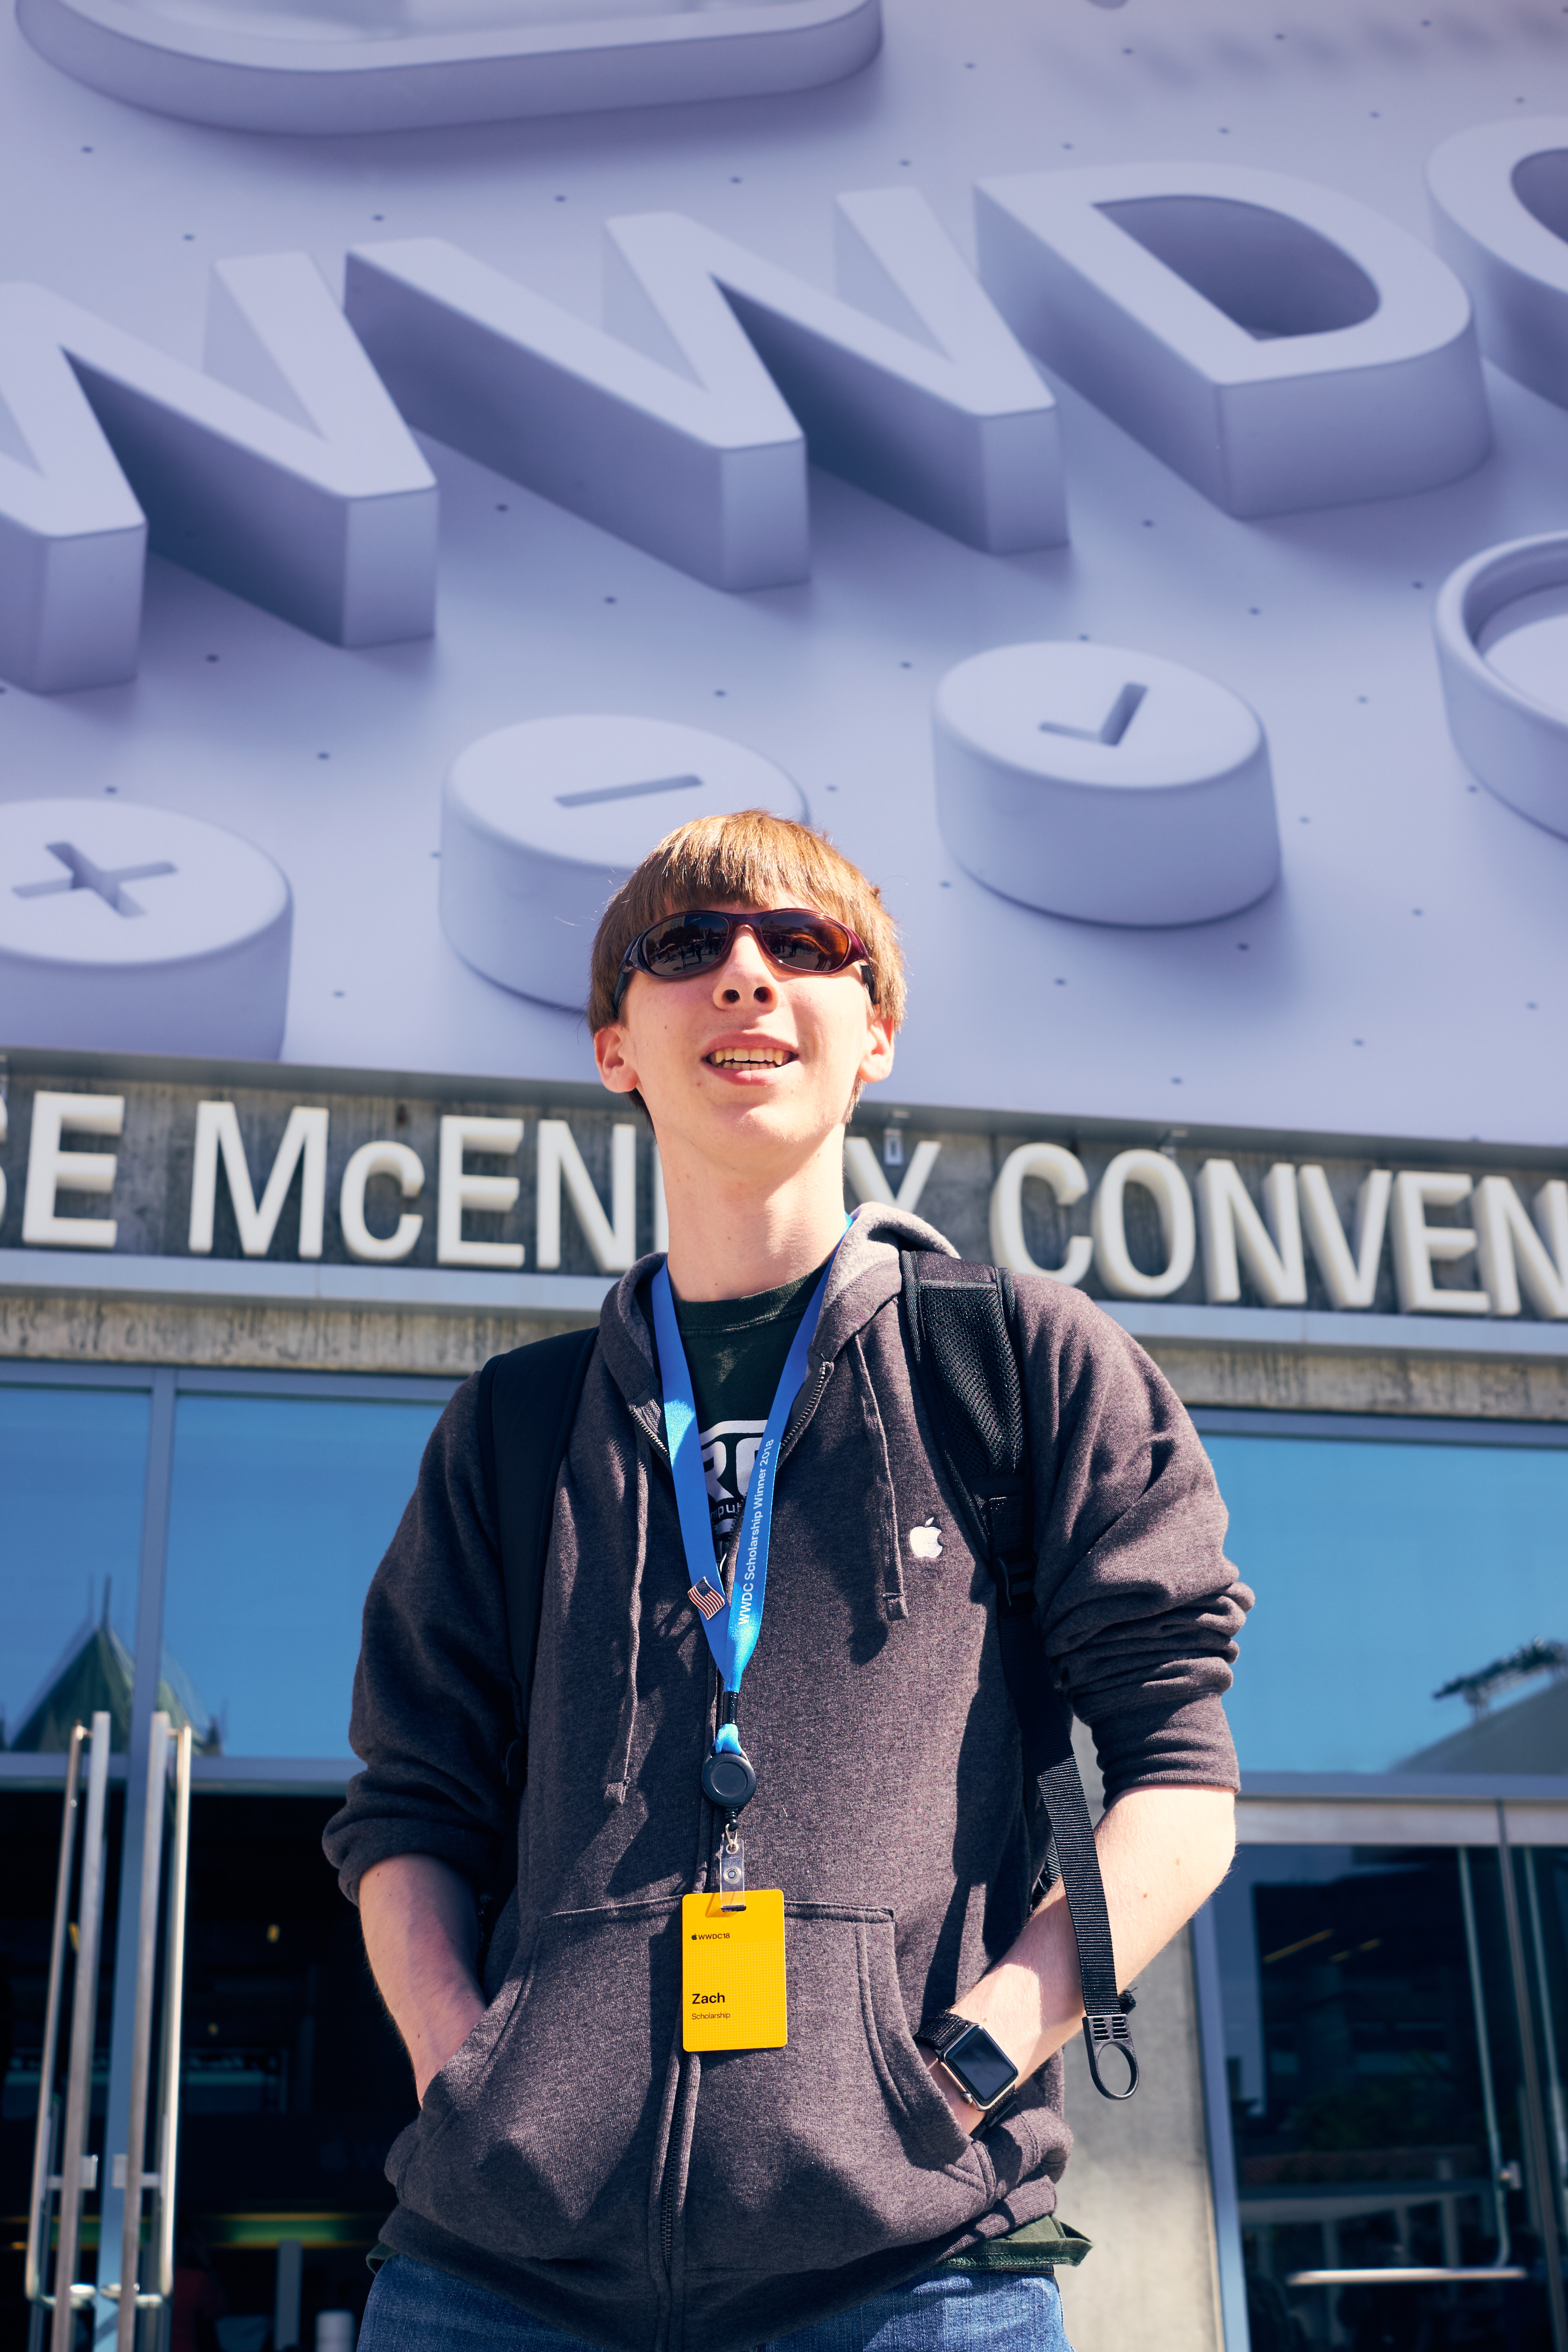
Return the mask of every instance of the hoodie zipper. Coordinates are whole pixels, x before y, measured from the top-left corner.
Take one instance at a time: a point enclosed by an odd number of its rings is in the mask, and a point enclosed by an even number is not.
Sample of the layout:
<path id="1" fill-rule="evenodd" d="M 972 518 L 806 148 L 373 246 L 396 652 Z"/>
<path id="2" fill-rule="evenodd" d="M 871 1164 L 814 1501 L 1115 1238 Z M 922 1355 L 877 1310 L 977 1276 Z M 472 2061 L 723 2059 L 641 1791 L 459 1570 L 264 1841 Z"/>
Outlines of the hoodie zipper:
<path id="1" fill-rule="evenodd" d="M 804 1382 L 786 1423 L 780 1452 L 780 1464 L 788 1456 L 814 1415 L 834 1370 L 834 1359 L 817 1360 L 813 1367 L 816 1378 L 809 1386 Z M 664 1430 L 661 1406 L 651 1401 L 641 1406 L 630 1408 L 633 1417 L 644 1433 L 652 1450 L 668 1468 L 671 1460 Z"/>
<path id="2" fill-rule="evenodd" d="M 815 1414 L 834 1369 L 835 1359 L 818 1360 L 815 1366 L 816 1376 L 815 1385 L 809 1388 L 804 1382 L 787 1420 L 780 1449 L 780 1468 L 792 1452 Z"/>
<path id="3" fill-rule="evenodd" d="M 683 2058 L 659 2193 L 660 2248 L 667 2281 L 672 2281 L 678 2180 L 677 2149 L 684 2101 L 688 2094 Z M 781 1465 L 805 1429 L 816 1409 L 834 1369 L 832 1359 L 815 1363 L 816 1380 L 807 1390 L 805 1384 L 787 1422 L 780 1454 Z M 662 1415 L 657 1404 L 634 1410 L 634 1417 L 647 1435 L 653 1449 L 668 1466 L 669 1455 L 662 1427 Z M 726 1565 L 731 1565 L 739 1539 L 738 1531 Z"/>
<path id="4" fill-rule="evenodd" d="M 675 2115 L 672 2118 L 671 2143 L 667 2154 L 664 2175 L 660 2189 L 660 2231 L 662 2257 L 667 2281 L 672 2273 L 676 2194 L 675 2175 L 675 2131 L 679 2114 L 682 2084 L 678 2090 Z"/>

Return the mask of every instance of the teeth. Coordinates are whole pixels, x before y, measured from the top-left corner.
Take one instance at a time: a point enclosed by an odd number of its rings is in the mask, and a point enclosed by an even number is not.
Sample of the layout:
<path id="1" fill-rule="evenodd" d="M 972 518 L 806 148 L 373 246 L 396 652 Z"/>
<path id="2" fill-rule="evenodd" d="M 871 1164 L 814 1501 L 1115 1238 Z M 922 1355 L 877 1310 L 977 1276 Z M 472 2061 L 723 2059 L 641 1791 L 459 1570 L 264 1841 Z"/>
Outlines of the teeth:
<path id="1" fill-rule="evenodd" d="M 784 1051 L 776 1049 L 738 1048 L 716 1050 L 706 1058 L 715 1066 L 748 1066 L 754 1065 L 782 1066 L 792 1057 Z"/>

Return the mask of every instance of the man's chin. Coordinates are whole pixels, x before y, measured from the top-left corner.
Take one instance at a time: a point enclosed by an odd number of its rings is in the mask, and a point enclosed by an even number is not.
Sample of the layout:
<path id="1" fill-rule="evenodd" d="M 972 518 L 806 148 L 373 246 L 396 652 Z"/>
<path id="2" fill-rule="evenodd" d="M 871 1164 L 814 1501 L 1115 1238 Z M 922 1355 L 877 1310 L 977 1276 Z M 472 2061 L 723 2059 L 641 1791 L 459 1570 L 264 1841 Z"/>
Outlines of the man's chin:
<path id="1" fill-rule="evenodd" d="M 798 1095 L 776 1087 L 753 1091 L 736 1089 L 715 1101 L 710 1098 L 710 1131 L 717 1146 L 725 1138 L 742 1139 L 751 1146 L 766 1144 L 778 1150 L 806 1157 L 831 1134 L 841 1132 L 841 1123 L 817 1104 L 803 1102 Z"/>

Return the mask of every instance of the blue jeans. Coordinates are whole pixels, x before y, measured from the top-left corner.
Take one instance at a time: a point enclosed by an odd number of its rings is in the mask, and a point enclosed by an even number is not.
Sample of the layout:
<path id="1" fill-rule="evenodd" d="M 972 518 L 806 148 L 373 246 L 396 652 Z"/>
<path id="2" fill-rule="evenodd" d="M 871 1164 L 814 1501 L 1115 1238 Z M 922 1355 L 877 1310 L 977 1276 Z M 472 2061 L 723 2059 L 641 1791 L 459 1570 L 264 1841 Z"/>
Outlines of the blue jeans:
<path id="1" fill-rule="evenodd" d="M 773 2341 L 767 2352 L 1069 2352 L 1058 2287 L 1049 2276 L 937 2271 L 891 2293 L 872 2297 L 843 2313 Z M 501 2297 L 405 2256 L 384 2263 L 372 2286 L 357 2352 L 580 2352 L 578 2341 L 538 2322 Z"/>

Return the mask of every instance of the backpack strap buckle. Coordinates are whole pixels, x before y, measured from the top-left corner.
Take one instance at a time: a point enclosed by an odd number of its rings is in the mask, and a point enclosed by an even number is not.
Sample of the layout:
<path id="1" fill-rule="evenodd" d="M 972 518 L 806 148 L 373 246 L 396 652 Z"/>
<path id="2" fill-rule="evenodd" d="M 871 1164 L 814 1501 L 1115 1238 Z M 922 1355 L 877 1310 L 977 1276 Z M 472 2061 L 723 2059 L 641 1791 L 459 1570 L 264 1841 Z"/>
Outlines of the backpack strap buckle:
<path id="1" fill-rule="evenodd" d="M 1139 2082 L 1139 2065 L 1127 2011 L 1133 2004 L 1131 1994 L 1123 1994 L 1116 2010 L 1090 2011 L 1083 2018 L 1083 2032 L 1090 2073 L 1097 2092 L 1118 2104 L 1131 2097 Z M 1100 2057 L 1110 2051 L 1117 2051 L 1125 2060 L 1129 2074 L 1125 2087 L 1118 2090 L 1109 2085 L 1100 2074 Z"/>
<path id="2" fill-rule="evenodd" d="M 1036 1563 L 1032 1556 L 1015 1552 L 1010 1555 L 998 1550 L 993 1554 L 998 1591 L 998 1606 L 1001 1613 L 1027 1615 L 1034 1608 Z"/>

